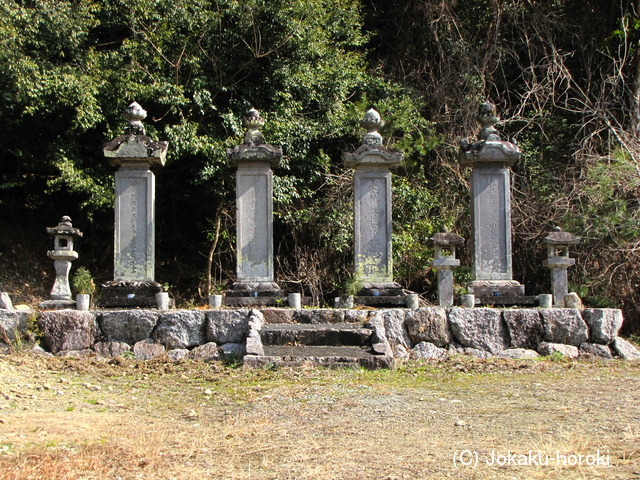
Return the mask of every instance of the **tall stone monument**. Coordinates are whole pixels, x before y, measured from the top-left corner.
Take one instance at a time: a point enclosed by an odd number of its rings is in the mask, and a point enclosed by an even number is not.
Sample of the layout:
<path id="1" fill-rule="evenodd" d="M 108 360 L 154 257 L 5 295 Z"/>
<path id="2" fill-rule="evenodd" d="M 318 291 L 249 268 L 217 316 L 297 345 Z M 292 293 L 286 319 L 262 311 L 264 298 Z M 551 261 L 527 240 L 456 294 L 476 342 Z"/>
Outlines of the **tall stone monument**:
<path id="1" fill-rule="evenodd" d="M 461 141 L 459 154 L 461 165 L 471 168 L 471 200 L 473 260 L 472 271 L 472 280 L 468 286 L 469 292 L 477 297 L 492 297 L 500 303 L 512 303 L 513 297 L 524 296 L 524 286 L 512 278 L 511 208 L 510 181 L 510 173 L 509 166 L 519 159 L 520 151 L 515 143 L 501 140 L 494 126 L 499 120 L 496 111 L 495 105 L 485 101 L 480 107 L 477 119 L 482 127 L 477 141 L 470 143 L 465 140 Z M 494 297 L 504 297 L 499 300 Z"/>
<path id="2" fill-rule="evenodd" d="M 362 303 L 373 304 L 377 303 L 384 304 L 389 302 L 389 297 L 404 296 L 404 291 L 400 285 L 393 281 L 392 250 L 392 231 L 391 170 L 397 167 L 403 159 L 403 153 L 390 150 L 383 145 L 382 138 L 378 130 L 385 124 L 375 109 L 369 109 L 360 124 L 368 131 L 363 138 L 363 144 L 352 153 L 344 152 L 343 157 L 344 167 L 355 169 L 353 178 L 354 194 L 354 254 L 355 274 L 362 283 L 362 289 L 357 293 L 357 297 L 369 297 Z M 388 297 L 376 301 L 373 297 Z"/>
<path id="3" fill-rule="evenodd" d="M 151 169 L 161 167 L 165 165 L 168 142 L 156 142 L 146 135 L 142 120 L 146 118 L 147 113 L 138 103 L 134 102 L 125 110 L 125 117 L 129 122 L 125 130 L 125 134 L 116 138 L 104 145 L 103 152 L 111 165 L 120 167 L 115 174 L 115 221 L 114 244 L 114 281 L 105 285 L 99 303 L 105 306 L 155 306 L 155 293 L 162 292 L 162 287 L 154 280 L 155 270 L 155 176 Z"/>
<path id="4" fill-rule="evenodd" d="M 56 227 L 47 227 L 47 233 L 54 238 L 54 249 L 47 252 L 48 257 L 54 260 L 54 264 L 56 276 L 51 293 L 51 299 L 41 303 L 40 307 L 44 309 L 56 309 L 71 308 L 75 307 L 75 301 L 73 301 L 69 282 L 69 274 L 71 266 L 71 262 L 78 258 L 78 254 L 74 249 L 74 239 L 82 237 L 83 233 L 78 229 L 73 227 L 70 217 L 64 215 Z"/>
<path id="5" fill-rule="evenodd" d="M 236 281 L 226 293 L 225 303 L 245 305 L 274 303 L 281 295 L 280 287 L 274 282 L 273 239 L 273 178 L 272 167 L 279 165 L 282 155 L 282 149 L 265 143 L 263 134 L 259 131 L 265 122 L 257 110 L 252 108 L 244 120 L 244 125 L 247 129 L 244 139 L 244 143 L 227 150 L 227 158 L 230 165 L 236 167 L 236 192 L 237 276 Z"/>

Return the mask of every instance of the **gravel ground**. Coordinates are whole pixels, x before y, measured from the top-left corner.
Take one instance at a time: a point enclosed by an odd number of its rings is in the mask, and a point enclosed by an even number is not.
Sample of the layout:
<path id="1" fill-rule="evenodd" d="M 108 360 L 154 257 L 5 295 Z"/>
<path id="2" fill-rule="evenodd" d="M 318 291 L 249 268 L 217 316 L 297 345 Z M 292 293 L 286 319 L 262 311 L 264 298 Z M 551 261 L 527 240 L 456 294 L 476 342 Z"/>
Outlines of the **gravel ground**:
<path id="1" fill-rule="evenodd" d="M 185 362 L 48 358 L 14 354 L 0 357 L 0 479 L 181 479 L 210 478 L 241 479 L 528 479 L 640 479 L 640 362 L 598 362 L 482 360 L 459 357 L 440 363 L 409 363 L 393 371 L 330 370 L 307 368 L 252 371 L 215 364 Z"/>

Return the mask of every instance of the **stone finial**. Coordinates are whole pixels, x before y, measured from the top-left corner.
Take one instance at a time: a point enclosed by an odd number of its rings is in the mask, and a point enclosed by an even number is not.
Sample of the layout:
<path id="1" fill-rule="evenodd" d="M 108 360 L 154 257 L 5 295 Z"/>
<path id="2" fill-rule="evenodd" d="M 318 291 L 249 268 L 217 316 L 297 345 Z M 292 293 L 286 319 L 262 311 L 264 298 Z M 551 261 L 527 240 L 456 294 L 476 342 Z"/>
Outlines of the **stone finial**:
<path id="1" fill-rule="evenodd" d="M 145 129 L 141 121 L 147 117 L 147 113 L 138 103 L 134 101 L 125 110 L 124 116 L 130 122 L 125 129 L 125 135 L 145 135 Z"/>
<path id="2" fill-rule="evenodd" d="M 496 106 L 488 101 L 480 104 L 478 113 L 477 120 L 481 125 L 481 130 L 479 134 L 479 140 L 500 140 L 498 132 L 494 126 L 499 120 L 499 116 L 497 114 Z M 497 138 L 488 138 L 491 136 L 495 136 Z"/>
<path id="3" fill-rule="evenodd" d="M 263 119 L 255 108 L 251 108 L 244 120 L 244 125 L 247 129 L 244 138 L 244 144 L 253 146 L 262 145 L 265 143 L 263 134 L 259 130 L 265 123 L 265 119 Z"/>
<path id="4" fill-rule="evenodd" d="M 382 145 L 382 137 L 378 130 L 378 129 L 383 127 L 385 124 L 380 115 L 375 109 L 371 108 L 365 113 L 364 117 L 360 122 L 361 126 L 367 130 L 367 132 L 363 138 L 363 144 L 370 145 Z"/>

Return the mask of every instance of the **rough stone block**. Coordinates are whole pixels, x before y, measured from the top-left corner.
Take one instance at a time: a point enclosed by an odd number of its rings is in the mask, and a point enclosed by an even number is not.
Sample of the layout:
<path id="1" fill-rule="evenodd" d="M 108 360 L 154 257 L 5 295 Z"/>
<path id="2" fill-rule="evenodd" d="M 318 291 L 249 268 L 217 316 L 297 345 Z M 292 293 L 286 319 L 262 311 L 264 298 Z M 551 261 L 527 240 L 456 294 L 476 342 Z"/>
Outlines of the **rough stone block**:
<path id="1" fill-rule="evenodd" d="M 205 344 L 195 348 L 189 353 L 188 357 L 194 360 L 198 360 L 208 362 L 218 359 L 220 355 L 218 345 L 213 342 L 209 342 Z"/>
<path id="2" fill-rule="evenodd" d="M 543 342 L 538 345 L 538 352 L 542 355 L 547 356 L 552 355 L 555 353 L 559 353 L 568 358 L 573 359 L 577 358 L 579 355 L 579 351 L 578 347 L 571 345 L 557 343 Z"/>
<path id="3" fill-rule="evenodd" d="M 226 310 L 210 311 L 206 312 L 206 337 L 208 341 L 217 343 L 218 345 L 226 343 L 240 343 L 244 342 L 248 329 L 251 311 L 247 309 L 239 309 L 235 310 Z"/>
<path id="4" fill-rule="evenodd" d="M 173 311 L 160 314 L 157 325 L 152 334 L 152 338 L 158 343 L 160 343 L 168 349 L 178 349 L 192 347 L 205 343 L 206 339 L 205 324 L 205 315 L 200 311 L 183 310 L 179 311 Z"/>
<path id="5" fill-rule="evenodd" d="M 0 309 L 14 310 L 14 308 L 10 297 L 8 293 L 6 292 L 0 292 Z"/>
<path id="6" fill-rule="evenodd" d="M 359 323 L 363 324 L 366 323 L 370 316 L 370 311 L 366 310 L 345 309 L 343 312 L 344 316 L 344 323 Z"/>
<path id="7" fill-rule="evenodd" d="M 186 358 L 189 353 L 189 349 L 172 349 L 167 352 L 166 357 L 171 360 L 175 361 L 179 361 L 185 358 Z"/>
<path id="8" fill-rule="evenodd" d="M 122 342 L 99 342 L 93 345 L 94 352 L 100 357 L 107 358 L 121 356 L 126 352 L 131 351 L 131 347 L 128 343 Z"/>
<path id="9" fill-rule="evenodd" d="M 395 345 L 401 345 L 408 351 L 413 347 L 407 331 L 404 318 L 405 314 L 405 310 L 401 309 L 389 309 L 374 312 L 370 318 L 370 323 L 376 322 L 375 317 L 382 317 L 384 324 L 386 338 L 395 353 Z"/>
<path id="10" fill-rule="evenodd" d="M 43 335 L 43 342 L 49 349 L 54 354 L 61 351 L 70 350 L 80 350 L 89 349 L 93 345 L 96 334 L 97 328 L 96 318 L 92 312 L 69 310 L 61 310 L 59 311 L 47 311 L 41 312 L 39 319 L 39 327 Z"/>
<path id="11" fill-rule="evenodd" d="M 132 345 L 140 341 L 151 337 L 152 332 L 158 321 L 159 313 L 155 311 L 145 310 L 125 310 L 121 311 L 107 311 L 100 313 L 97 319 L 98 323 L 107 342 L 123 342 Z"/>
<path id="12" fill-rule="evenodd" d="M 615 354 L 620 358 L 626 360 L 636 360 L 640 359 L 640 353 L 636 347 L 629 342 L 617 336 L 612 343 L 612 349 Z"/>
<path id="13" fill-rule="evenodd" d="M 272 308 L 266 308 L 261 310 L 264 317 L 265 323 L 272 324 L 289 324 L 294 322 L 294 309 Z"/>
<path id="14" fill-rule="evenodd" d="M 541 309 L 540 311 L 545 332 L 544 338 L 546 342 L 570 345 L 577 347 L 583 343 L 587 342 L 589 338 L 587 325 L 582 318 L 578 309 L 563 309 L 555 308 L 553 309 Z"/>
<path id="15" fill-rule="evenodd" d="M 294 311 L 294 323 L 311 323 L 315 324 L 322 323 L 344 323 L 344 310 L 340 309 L 303 309 Z"/>
<path id="16" fill-rule="evenodd" d="M 502 358 L 517 359 L 525 359 L 523 360 L 535 359 L 540 356 L 537 351 L 529 349 L 523 348 L 510 348 L 499 353 L 498 357 Z"/>
<path id="17" fill-rule="evenodd" d="M 582 343 L 579 348 L 581 355 L 589 357 L 595 357 L 605 359 L 613 359 L 610 348 L 606 345 L 587 343 Z"/>
<path id="18" fill-rule="evenodd" d="M 228 343 L 221 346 L 224 357 L 232 359 L 236 358 L 240 358 L 244 356 L 246 352 L 245 344 L 241 343 Z"/>
<path id="19" fill-rule="evenodd" d="M 246 355 L 264 355 L 264 349 L 260 334 L 257 330 L 250 330 L 246 340 Z"/>
<path id="20" fill-rule="evenodd" d="M 589 328 L 590 338 L 593 343 L 608 345 L 616 338 L 623 322 L 623 316 L 621 310 L 615 309 L 585 309 L 582 313 L 582 317 Z"/>
<path id="21" fill-rule="evenodd" d="M 487 351 L 495 355 L 508 347 L 510 343 L 509 334 L 505 323 L 499 310 L 488 308 L 477 308 L 471 309 L 467 308 L 453 307 L 449 313 L 449 321 L 452 332 L 454 336 L 462 346 L 475 348 Z"/>
<path id="22" fill-rule="evenodd" d="M 0 310 L 0 342 L 6 339 L 10 341 L 16 340 L 16 336 L 23 336 L 27 330 L 28 318 L 32 311 L 26 311 L 10 310 Z"/>
<path id="23" fill-rule="evenodd" d="M 579 296 L 575 292 L 571 292 L 564 296 L 564 307 L 571 309 L 582 309 L 583 307 L 582 301 Z"/>
<path id="24" fill-rule="evenodd" d="M 404 360 L 409 359 L 410 353 L 408 349 L 401 344 L 396 344 L 395 346 L 391 347 L 393 355 L 393 357 L 399 359 Z"/>
<path id="25" fill-rule="evenodd" d="M 511 346 L 517 348 L 535 350 L 540 342 L 544 341 L 544 327 L 538 310 L 528 309 L 515 309 L 511 310 L 504 310 L 503 315 L 511 340 Z"/>
<path id="26" fill-rule="evenodd" d="M 136 359 L 141 360 L 150 360 L 156 358 L 165 354 L 166 350 L 164 346 L 158 343 L 154 343 L 152 339 L 146 339 L 136 343 L 133 347 L 133 351 Z"/>
<path id="27" fill-rule="evenodd" d="M 410 358 L 417 359 L 434 359 L 441 360 L 446 358 L 448 354 L 447 350 L 443 348 L 440 348 L 432 343 L 421 341 L 410 351 Z"/>
<path id="28" fill-rule="evenodd" d="M 451 333 L 445 308 L 422 308 L 407 310 L 405 314 L 406 327 L 410 340 L 416 345 L 422 342 L 426 342 L 431 343 L 439 347 L 443 347 L 447 345 L 451 342 Z"/>

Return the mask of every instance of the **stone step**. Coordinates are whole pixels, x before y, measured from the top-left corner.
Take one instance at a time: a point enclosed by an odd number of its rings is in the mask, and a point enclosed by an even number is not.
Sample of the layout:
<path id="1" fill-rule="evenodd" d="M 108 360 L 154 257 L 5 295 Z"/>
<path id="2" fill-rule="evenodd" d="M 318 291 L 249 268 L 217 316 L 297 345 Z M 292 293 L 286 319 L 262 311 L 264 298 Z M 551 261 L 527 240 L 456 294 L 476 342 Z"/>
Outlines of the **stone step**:
<path id="1" fill-rule="evenodd" d="M 310 364 L 332 368 L 365 368 L 369 369 L 390 368 L 394 366 L 394 361 L 393 357 L 372 354 L 367 347 L 349 346 L 264 346 L 264 355 L 258 356 L 248 355 L 244 357 L 244 364 L 249 367 L 256 368 L 271 366 L 298 366 Z"/>
<path id="2" fill-rule="evenodd" d="M 356 324 L 348 323 L 328 323 L 326 324 L 269 324 L 264 326 L 260 333 L 263 345 L 268 346 L 284 345 L 345 346 L 359 346 L 370 345 L 373 330 Z"/>

